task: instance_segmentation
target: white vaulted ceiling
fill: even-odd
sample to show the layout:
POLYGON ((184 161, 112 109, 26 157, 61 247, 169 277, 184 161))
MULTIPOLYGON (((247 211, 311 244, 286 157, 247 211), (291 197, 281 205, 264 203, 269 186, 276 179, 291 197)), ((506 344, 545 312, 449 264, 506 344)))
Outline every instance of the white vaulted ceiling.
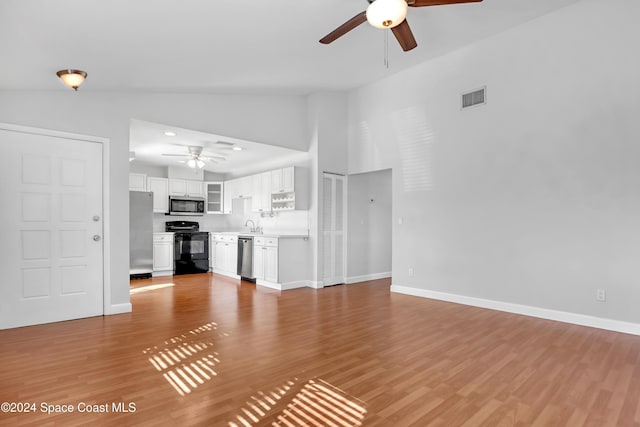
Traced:
MULTIPOLYGON (((54 74, 60 69, 76 68, 89 72, 80 92, 170 92, 305 95, 313 92, 346 90, 370 83, 573 3, 579 0, 486 0, 476 3, 416 8, 410 8, 407 18, 419 46, 409 52, 403 52, 390 31, 376 29, 365 23, 329 45, 321 45, 318 40, 368 6, 367 0, 87 0, 72 2, 57 2, 49 0, 0 0, 0 90, 24 90, 69 91, 54 74), (385 37, 388 44, 388 68, 385 64, 385 37)), ((214 135, 180 129, 179 136, 170 141, 162 135, 167 125, 131 120, 130 149, 136 152, 137 161, 163 165, 180 165, 179 158, 160 155, 164 153, 188 152, 188 145, 205 145, 217 140, 232 139, 234 135, 214 135)), ((223 163, 207 163, 206 170, 222 173, 239 173, 260 159, 263 170, 270 163, 298 157, 301 153, 237 139, 249 149, 240 153, 232 152, 223 163)))
POLYGON ((417 48, 407 53, 402 52, 391 33, 387 30, 377 30, 365 23, 330 45, 321 45, 318 40, 351 17, 366 9, 366 0, 87 0, 72 2, 57 2, 49 0, 1 0, 0 5, 0 89, 68 90, 57 79, 54 72, 63 68, 80 68, 90 73, 81 91, 145 91, 303 94, 323 90, 345 90, 363 85, 491 35, 577 1, 573 0, 485 0, 480 3, 414 8, 409 9, 408 19, 418 44, 417 48), (389 34, 389 68, 384 65, 385 31, 389 34))

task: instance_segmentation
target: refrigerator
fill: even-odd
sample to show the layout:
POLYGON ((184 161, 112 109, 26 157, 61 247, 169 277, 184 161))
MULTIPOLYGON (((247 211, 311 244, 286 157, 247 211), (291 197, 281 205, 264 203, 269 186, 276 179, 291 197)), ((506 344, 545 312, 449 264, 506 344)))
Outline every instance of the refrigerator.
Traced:
POLYGON ((153 192, 146 192, 130 191, 130 220, 129 224, 130 230, 130 279, 151 277, 153 269, 153 192))

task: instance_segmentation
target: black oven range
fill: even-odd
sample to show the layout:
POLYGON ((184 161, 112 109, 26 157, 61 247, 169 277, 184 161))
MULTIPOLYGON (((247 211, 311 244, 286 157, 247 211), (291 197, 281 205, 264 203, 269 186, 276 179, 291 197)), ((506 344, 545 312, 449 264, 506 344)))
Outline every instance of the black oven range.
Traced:
POLYGON ((174 232, 174 275, 209 272, 209 232, 199 232, 199 223, 190 221, 169 221, 165 223, 165 231, 170 232, 174 232))

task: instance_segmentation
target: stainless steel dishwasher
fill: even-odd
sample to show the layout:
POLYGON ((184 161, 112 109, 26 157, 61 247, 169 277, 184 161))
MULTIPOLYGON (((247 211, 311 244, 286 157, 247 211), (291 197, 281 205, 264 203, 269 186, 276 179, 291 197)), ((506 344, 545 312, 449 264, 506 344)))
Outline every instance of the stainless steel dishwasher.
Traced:
POLYGON ((241 278, 242 280, 255 281, 253 270, 253 238, 248 236, 238 236, 238 241, 237 273, 241 278))

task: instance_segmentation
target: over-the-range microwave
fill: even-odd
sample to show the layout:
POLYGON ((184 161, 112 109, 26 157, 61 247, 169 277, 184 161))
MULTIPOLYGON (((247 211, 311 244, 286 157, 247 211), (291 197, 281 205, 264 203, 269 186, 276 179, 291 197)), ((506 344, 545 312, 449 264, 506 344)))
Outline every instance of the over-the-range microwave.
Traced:
POLYGON ((177 196, 169 196, 169 211, 168 215, 172 215, 195 216, 204 215, 205 209, 205 202, 204 198, 177 196))

